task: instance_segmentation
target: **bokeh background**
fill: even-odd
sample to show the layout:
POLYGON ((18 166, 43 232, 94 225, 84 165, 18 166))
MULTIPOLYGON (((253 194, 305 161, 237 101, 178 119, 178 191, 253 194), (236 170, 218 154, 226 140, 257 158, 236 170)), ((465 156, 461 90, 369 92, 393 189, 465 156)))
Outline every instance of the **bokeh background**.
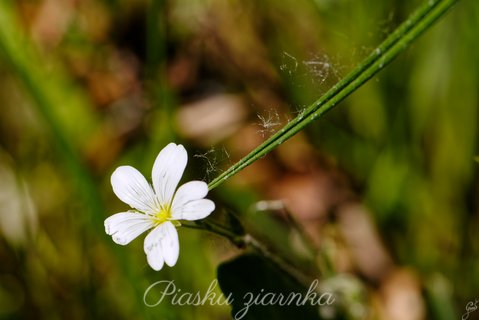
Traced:
MULTIPOLYGON (((155 156, 169 142, 183 143, 190 154, 185 179, 211 180, 313 102, 357 64, 423 1, 289 0, 280 1, 200 0, 195 1, 125 0, 3 0, 0 7, 0 318, 73 319, 230 319, 229 306, 175 306, 165 302, 152 309, 143 305, 143 291, 155 281, 172 279, 181 290, 204 291, 216 276, 216 266, 242 252, 226 240, 199 230, 180 228, 180 257, 176 267, 154 272, 146 264, 141 237, 126 247, 116 246, 104 232, 103 219, 127 208, 112 193, 109 178, 116 166, 130 164, 149 177, 155 156)), ((317 265, 328 261, 329 278, 338 280, 345 296, 361 287, 366 294, 360 299, 351 294, 344 306, 348 319, 459 319, 467 303, 479 299, 478 176, 479 2, 463 0, 387 68, 326 115, 274 151, 210 193, 218 208, 213 216, 220 219, 226 210, 249 222, 249 228, 272 248, 283 239, 299 257, 309 255, 294 230, 303 229, 317 265), (284 229, 264 228, 265 216, 284 229)), ((323 318, 334 317, 334 312, 322 312, 323 318)), ((479 319, 479 310, 468 318, 479 319)))

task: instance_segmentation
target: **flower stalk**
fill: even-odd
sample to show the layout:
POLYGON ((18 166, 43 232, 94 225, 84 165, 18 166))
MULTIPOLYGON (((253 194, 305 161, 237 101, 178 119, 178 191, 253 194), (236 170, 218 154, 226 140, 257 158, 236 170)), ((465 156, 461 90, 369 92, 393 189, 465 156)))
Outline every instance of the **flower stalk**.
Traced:
POLYGON ((306 285, 310 283, 312 279, 311 277, 303 273, 285 260, 283 257, 272 252, 263 244, 250 234, 245 234, 239 235, 220 225, 207 220, 203 220, 201 221, 195 221, 195 224, 183 223, 182 226, 188 228, 207 231, 226 238, 239 248, 249 248, 256 252, 273 263, 282 270, 294 278, 300 283, 306 285))

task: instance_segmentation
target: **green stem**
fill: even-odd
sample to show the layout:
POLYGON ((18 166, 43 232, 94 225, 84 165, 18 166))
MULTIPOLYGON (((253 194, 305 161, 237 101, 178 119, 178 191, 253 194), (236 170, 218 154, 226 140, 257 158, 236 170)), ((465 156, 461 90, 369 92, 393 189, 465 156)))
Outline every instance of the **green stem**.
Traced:
POLYGON ((182 223, 182 226, 188 228, 201 230, 205 230, 218 235, 224 237, 228 239, 238 247, 244 247, 245 243, 242 235, 238 235, 226 228, 220 226, 216 224, 212 224, 205 221, 196 221, 196 224, 182 223))
POLYGON ((256 251, 262 256, 267 259, 268 259, 286 273, 293 277, 297 281, 305 286, 309 285, 313 279, 296 268, 279 255, 272 252, 265 246, 252 236, 250 234, 246 234, 243 238, 246 245, 256 251))
POLYGON ((314 241, 301 224, 295 216, 285 207, 283 210, 285 214, 288 224, 296 231, 309 253, 314 257, 318 255, 320 256, 318 267, 319 274, 325 276, 329 276, 334 274, 334 269, 332 265, 329 261, 329 258, 324 250, 318 249, 314 243, 314 241))
POLYGON ((402 24, 393 32, 361 63, 357 67, 338 83, 334 86, 323 96, 308 107, 299 115, 255 149, 208 184, 209 189, 212 190, 231 177, 268 153, 301 130, 312 121, 318 118, 335 106, 366 82, 388 64, 426 30, 452 6, 459 0, 430 0, 419 8, 402 24))
POLYGON ((285 272, 294 278, 300 283, 306 285, 311 282, 311 278, 300 271, 288 263, 280 256, 272 252, 265 246, 252 236, 250 234, 240 235, 236 234, 224 227, 222 227, 216 224, 211 224, 205 221, 197 221, 196 224, 182 223, 183 227, 200 230, 205 230, 223 237, 225 237, 231 241, 235 245, 240 248, 248 247, 256 251, 265 258, 272 262, 285 272))

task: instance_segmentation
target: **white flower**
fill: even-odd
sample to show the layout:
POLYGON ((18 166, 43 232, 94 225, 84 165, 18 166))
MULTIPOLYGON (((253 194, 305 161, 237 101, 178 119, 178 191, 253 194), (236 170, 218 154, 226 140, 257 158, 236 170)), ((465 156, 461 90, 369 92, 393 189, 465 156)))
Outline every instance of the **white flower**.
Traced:
POLYGON ((114 192, 118 198, 136 210, 114 214, 105 220, 105 230, 107 234, 112 236, 114 242, 121 245, 126 245, 145 231, 154 228, 144 239, 144 249, 149 265, 155 270, 160 270, 165 263, 169 266, 175 266, 179 255, 179 247, 178 234, 175 227, 181 225, 178 220, 195 220, 207 217, 216 207, 210 199, 204 199, 208 192, 207 183, 200 181, 192 181, 184 184, 176 190, 187 163, 187 152, 183 146, 170 143, 158 155, 153 166, 152 175, 153 188, 139 171, 130 166, 121 166, 114 171, 111 177, 111 182, 114 192))

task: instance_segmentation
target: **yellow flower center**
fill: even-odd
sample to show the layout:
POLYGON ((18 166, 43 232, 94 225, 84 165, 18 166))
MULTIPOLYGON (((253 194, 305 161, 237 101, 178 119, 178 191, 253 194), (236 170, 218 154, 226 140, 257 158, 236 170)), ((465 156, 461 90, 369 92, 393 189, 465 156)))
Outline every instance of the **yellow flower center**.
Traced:
POLYGON ((165 208, 162 207, 160 211, 159 212, 155 214, 155 221, 157 225, 165 222, 171 218, 170 208, 169 207, 165 208))
POLYGON ((174 226, 181 226, 181 224, 179 221, 175 220, 171 220, 171 210, 170 206, 165 206, 167 207, 161 207, 160 211, 155 214, 153 218, 155 223, 155 226, 157 226, 167 221, 168 221, 172 222, 174 226))

